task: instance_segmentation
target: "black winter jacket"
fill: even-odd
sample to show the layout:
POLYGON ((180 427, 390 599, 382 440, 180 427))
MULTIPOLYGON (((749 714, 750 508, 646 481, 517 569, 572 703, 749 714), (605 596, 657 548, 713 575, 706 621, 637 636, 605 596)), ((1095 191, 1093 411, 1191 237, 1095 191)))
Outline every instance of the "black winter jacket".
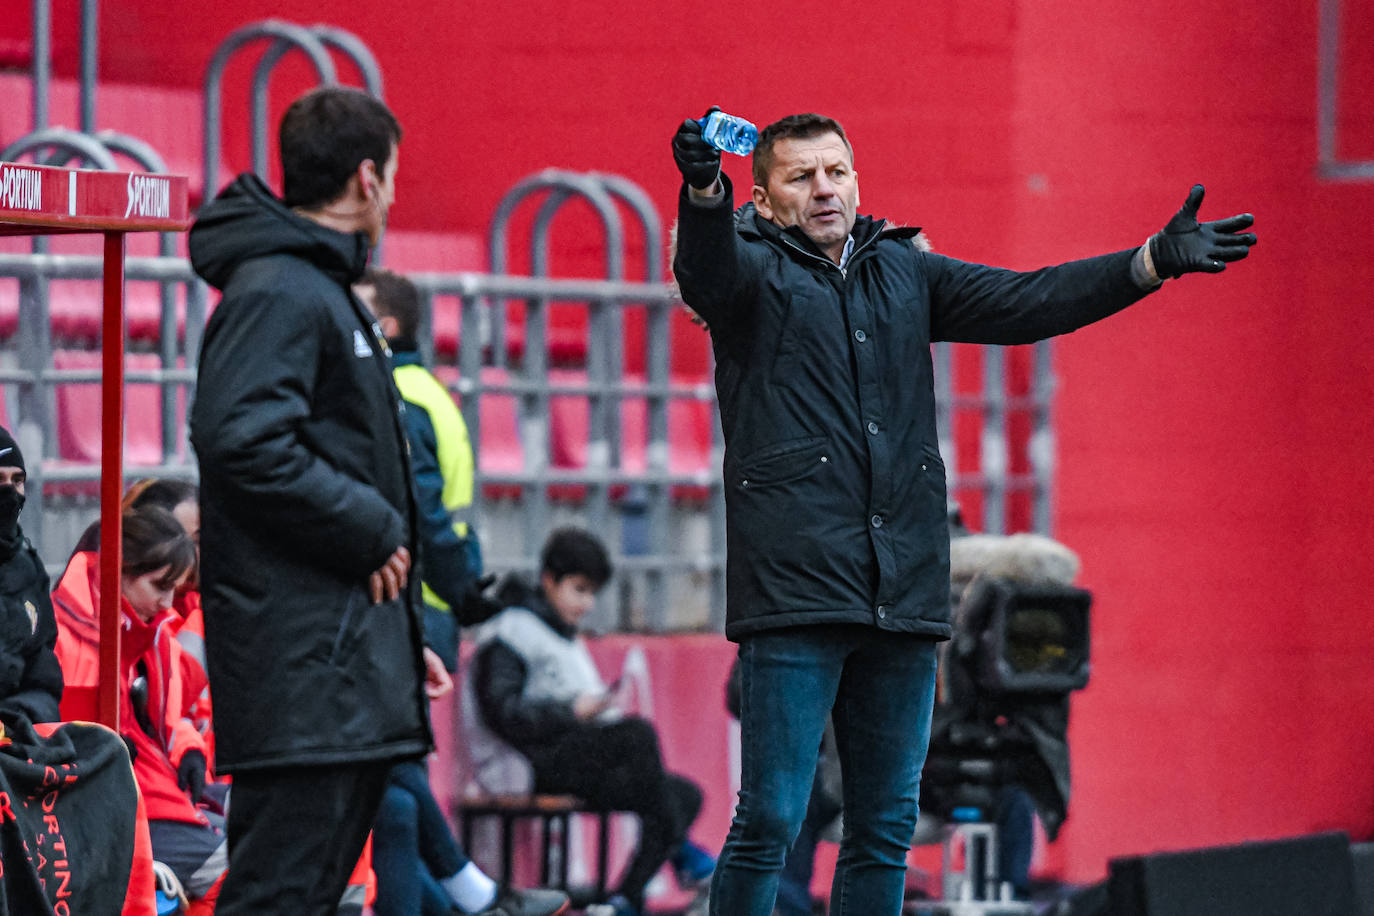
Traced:
POLYGON ((949 556, 945 475, 937 444, 930 344, 933 340, 1018 345, 1070 331, 1115 312, 1146 295, 1130 278, 1131 250, 1024 273, 978 265, 919 250, 911 242, 918 230, 888 228, 884 222, 860 215, 853 230, 854 251, 842 271, 797 228, 783 230, 757 215, 751 203, 734 212, 729 182, 724 178, 726 192, 716 205, 700 206, 681 191, 674 270, 684 301, 708 322, 717 363, 715 377, 726 448, 724 467, 727 514, 727 636, 733 640, 761 630, 803 624, 858 623, 940 639, 949 638, 949 556))
POLYGON ((0 707, 21 711, 31 722, 53 722, 59 720, 59 704, 63 691, 63 675, 54 651, 57 629, 50 594, 50 582, 38 553, 19 530, 12 539, 0 541, 0 707))
POLYGON ((243 175, 203 209, 189 236, 193 267, 224 295, 206 329, 190 426, 201 474, 202 578, 208 669, 214 699, 218 768, 228 773, 260 767, 389 759, 424 754, 432 744, 423 685, 422 633, 417 580, 395 601, 371 605, 367 579, 402 544, 418 559, 414 501, 399 399, 381 332, 349 288, 365 268, 369 247, 365 235, 334 232, 288 210, 255 176, 243 175))

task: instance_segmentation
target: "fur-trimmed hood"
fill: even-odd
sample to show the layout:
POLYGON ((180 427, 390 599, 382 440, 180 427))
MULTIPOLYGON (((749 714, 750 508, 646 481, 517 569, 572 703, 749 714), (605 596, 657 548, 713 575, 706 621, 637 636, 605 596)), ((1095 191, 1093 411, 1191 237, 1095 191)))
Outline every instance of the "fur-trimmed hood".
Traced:
MULTIPOLYGON (((762 237, 758 230, 756 221, 762 219, 752 202, 747 202, 735 210, 734 217, 736 231, 762 237)), ((918 228, 910 238, 911 243, 916 250, 929 252, 935 250, 923 229, 918 228)), ((669 232, 668 258, 670 264, 676 260, 679 219, 674 219, 669 232)), ((684 308, 688 313, 692 321, 704 329, 709 330, 705 321, 688 305, 684 304, 684 308)), ((907 228, 901 224, 885 221, 880 231, 900 230, 907 228)), ((676 277, 670 279, 671 291, 676 298, 682 299, 676 277)), ((863 219, 874 219, 871 217, 859 217, 863 219)))

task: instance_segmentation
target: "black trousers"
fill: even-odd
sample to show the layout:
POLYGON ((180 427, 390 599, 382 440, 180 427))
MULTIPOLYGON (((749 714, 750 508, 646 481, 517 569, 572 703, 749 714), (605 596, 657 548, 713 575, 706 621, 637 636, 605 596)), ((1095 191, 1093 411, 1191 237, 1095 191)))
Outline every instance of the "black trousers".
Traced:
POLYGON ((300 766, 239 773, 234 776, 227 821, 229 868, 216 905, 218 916, 334 916, 377 813, 389 770, 396 760, 331 766, 300 766))
POLYGON ((647 720, 632 718, 608 725, 587 725, 577 727, 531 755, 538 793, 577 795, 595 809, 631 811, 641 822, 641 839, 617 890, 637 908, 642 909, 645 886, 683 841, 703 802, 700 789, 685 778, 664 771, 656 732, 647 720))

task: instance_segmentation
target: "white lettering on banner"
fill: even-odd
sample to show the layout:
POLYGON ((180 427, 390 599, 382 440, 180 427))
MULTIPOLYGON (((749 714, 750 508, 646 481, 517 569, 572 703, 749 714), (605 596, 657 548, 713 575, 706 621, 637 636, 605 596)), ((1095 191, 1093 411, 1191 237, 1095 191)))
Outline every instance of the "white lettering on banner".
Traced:
POLYGON ((42 173, 36 170, 21 167, 7 166, 0 170, 0 208, 16 210, 24 210, 41 211, 41 206, 42 173))
POLYGON ((170 218, 170 180, 143 175, 130 174, 127 183, 128 202, 124 217, 128 219, 132 215, 145 218, 170 218))

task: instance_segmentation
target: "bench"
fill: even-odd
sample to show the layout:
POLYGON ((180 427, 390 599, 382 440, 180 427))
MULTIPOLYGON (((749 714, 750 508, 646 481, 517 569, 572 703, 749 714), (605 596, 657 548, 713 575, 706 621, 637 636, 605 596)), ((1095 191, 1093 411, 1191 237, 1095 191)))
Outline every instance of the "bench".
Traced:
POLYGON ((474 825, 484 818, 498 818, 500 826, 500 881, 507 886, 511 886, 514 854, 514 827, 521 820, 539 820, 541 827, 542 849, 540 882, 542 886, 569 891, 569 843, 571 816, 575 814, 591 815, 598 819, 595 900, 604 899, 607 893, 610 820, 615 811, 593 809, 576 797, 565 795, 534 794, 486 795, 456 799, 452 807, 459 821, 463 848, 471 855, 474 825), (552 839, 555 833, 560 837, 556 845, 552 839), (555 848, 558 852, 556 865, 554 858, 555 848))

